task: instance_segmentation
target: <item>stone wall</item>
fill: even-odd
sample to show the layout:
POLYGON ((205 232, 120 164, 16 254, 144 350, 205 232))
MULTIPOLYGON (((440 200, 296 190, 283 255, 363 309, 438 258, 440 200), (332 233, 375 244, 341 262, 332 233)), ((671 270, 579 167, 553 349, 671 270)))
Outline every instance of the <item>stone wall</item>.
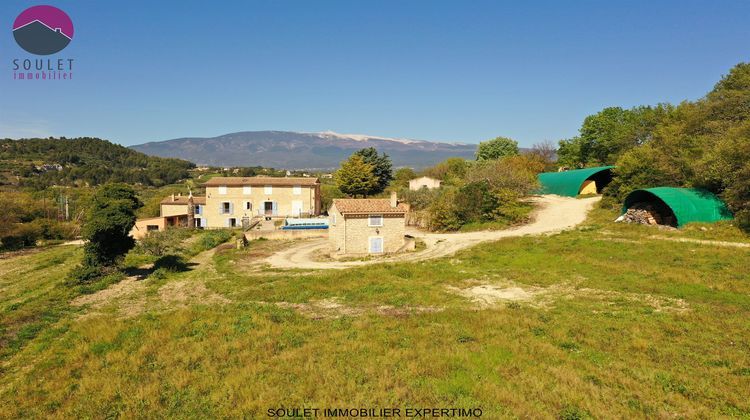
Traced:
POLYGON ((369 226, 369 215, 347 215, 342 218, 339 213, 336 226, 331 226, 330 238, 333 252, 339 254, 369 254, 370 237, 383 237, 383 253, 391 253, 399 251, 404 246, 405 224, 403 215, 383 215, 383 226, 369 226))

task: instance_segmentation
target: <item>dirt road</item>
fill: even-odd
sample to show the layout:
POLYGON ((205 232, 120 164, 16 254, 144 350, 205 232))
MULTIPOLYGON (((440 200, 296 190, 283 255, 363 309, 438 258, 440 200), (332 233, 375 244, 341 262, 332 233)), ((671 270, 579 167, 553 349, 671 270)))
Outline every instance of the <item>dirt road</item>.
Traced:
POLYGON ((600 198, 596 197, 580 199, 550 195, 546 195, 533 198, 537 206, 531 223, 515 228, 498 231, 481 231, 465 233, 431 233, 410 229, 406 232, 423 240, 427 248, 421 251, 396 255, 364 261, 316 261, 315 256, 323 253, 329 245, 327 239, 309 240, 281 251, 267 258, 265 262, 274 268, 299 269, 342 269, 375 263, 401 261, 415 261, 443 257, 483 242, 499 240, 503 238, 529 235, 552 234, 575 226, 584 221, 588 212, 600 198))

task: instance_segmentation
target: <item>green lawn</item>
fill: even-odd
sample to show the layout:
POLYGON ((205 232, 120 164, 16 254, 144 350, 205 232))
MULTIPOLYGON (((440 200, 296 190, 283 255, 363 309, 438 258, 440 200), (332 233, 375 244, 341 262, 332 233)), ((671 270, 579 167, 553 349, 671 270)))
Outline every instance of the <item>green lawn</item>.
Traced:
POLYGON ((81 254, 70 247, 52 248, 32 255, 0 261, 0 298, 4 345, 13 342, 21 316, 44 319, 38 312, 52 306, 56 315, 45 322, 35 322, 37 331, 0 358, 0 417, 258 417, 275 407, 347 408, 352 407, 480 407, 486 417, 750 417, 750 250, 652 239, 651 235, 731 240, 743 238, 729 227, 672 232, 610 223, 616 213, 596 209, 585 226, 557 236, 509 239, 473 248, 447 258, 419 263, 379 264, 351 270, 318 272, 264 270, 257 262, 277 245, 270 241, 254 242, 247 250, 225 250, 210 258, 200 253, 192 270, 145 280, 141 308, 124 316, 117 297, 93 316, 90 308, 67 308, 60 291, 61 273, 81 254), (453 291, 481 285, 519 288, 545 297, 482 307, 453 291))

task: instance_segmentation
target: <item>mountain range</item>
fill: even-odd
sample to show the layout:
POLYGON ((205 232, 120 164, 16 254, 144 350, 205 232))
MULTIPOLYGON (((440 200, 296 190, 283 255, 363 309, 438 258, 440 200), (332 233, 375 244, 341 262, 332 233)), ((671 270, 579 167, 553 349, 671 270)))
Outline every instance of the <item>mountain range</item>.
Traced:
POLYGON ((395 167, 405 166, 419 168, 430 166, 449 157, 475 158, 476 144, 436 142, 352 134, 341 134, 329 131, 313 133, 282 131, 245 131, 208 138, 193 137, 154 142, 131 146, 134 150, 155 156, 180 158, 202 165, 229 167, 240 166, 260 166, 284 169, 310 169, 325 170, 335 168, 356 150, 371 147, 390 156, 395 167))

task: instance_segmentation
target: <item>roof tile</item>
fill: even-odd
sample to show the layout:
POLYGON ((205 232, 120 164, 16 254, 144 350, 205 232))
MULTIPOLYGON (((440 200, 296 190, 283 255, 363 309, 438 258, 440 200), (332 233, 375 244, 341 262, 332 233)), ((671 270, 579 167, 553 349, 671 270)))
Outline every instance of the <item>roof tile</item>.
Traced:
POLYGON ((213 177, 203 185, 212 187, 215 186, 245 186, 243 185, 258 186, 270 185, 277 186, 291 186, 298 185, 311 186, 319 183, 318 178, 310 177, 266 177, 257 176, 253 177, 213 177))
POLYGON ((389 199, 334 199, 333 204, 340 213, 345 214, 367 214, 371 213, 384 214, 405 214, 408 210, 408 205, 404 203, 398 203, 397 207, 392 207, 389 199))

